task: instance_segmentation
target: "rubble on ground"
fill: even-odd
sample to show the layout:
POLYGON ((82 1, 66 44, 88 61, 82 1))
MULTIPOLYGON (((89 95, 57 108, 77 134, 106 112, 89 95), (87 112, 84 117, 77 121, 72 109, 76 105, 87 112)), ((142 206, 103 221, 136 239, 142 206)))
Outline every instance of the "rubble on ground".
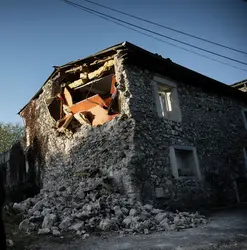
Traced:
POLYGON ((7 238, 6 243, 8 247, 13 247, 14 246, 14 242, 10 239, 8 239, 7 238))
POLYGON ((70 232, 80 235, 84 238, 88 237, 91 232, 100 231, 118 231, 122 233, 143 233, 147 234, 154 231, 172 231, 195 227, 201 224, 206 224, 206 218, 197 213, 179 212, 174 213, 158 209, 149 204, 143 205, 139 202, 125 196, 119 193, 115 185, 109 177, 103 176, 99 170, 86 172, 82 172, 77 180, 69 178, 61 184, 54 182, 52 188, 44 188, 36 197, 28 199, 18 204, 14 204, 13 208, 18 213, 23 213, 25 219, 19 224, 19 229, 28 232, 36 232, 39 234, 51 234, 59 237, 61 233, 70 232))

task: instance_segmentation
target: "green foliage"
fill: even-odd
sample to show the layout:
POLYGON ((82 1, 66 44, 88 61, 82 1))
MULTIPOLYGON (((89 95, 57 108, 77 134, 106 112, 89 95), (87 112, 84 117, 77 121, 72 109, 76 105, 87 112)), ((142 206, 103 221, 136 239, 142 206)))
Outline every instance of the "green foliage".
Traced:
POLYGON ((24 129, 22 125, 20 124, 4 123, 0 122, 0 153, 4 152, 10 149, 14 143, 16 143, 24 134, 24 129))

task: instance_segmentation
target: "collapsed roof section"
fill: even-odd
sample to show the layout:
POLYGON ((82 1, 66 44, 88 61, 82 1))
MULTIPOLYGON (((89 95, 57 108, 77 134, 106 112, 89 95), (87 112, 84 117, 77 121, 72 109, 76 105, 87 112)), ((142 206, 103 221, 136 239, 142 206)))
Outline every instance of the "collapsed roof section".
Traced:
MULTIPOLYGON (((178 82, 182 82, 186 84, 201 88, 206 91, 232 97, 242 101, 247 102, 246 93, 240 91, 225 84, 208 77, 172 62, 170 59, 163 58, 159 55, 152 53, 130 43, 125 42, 111 47, 97 53, 86 58, 70 62, 62 66, 56 67, 43 86, 50 80, 59 79, 63 84, 63 89, 56 98, 60 98, 60 114, 59 118, 61 118, 61 113, 63 113, 63 118, 69 118, 67 113, 71 113, 71 109, 65 106, 75 105, 73 98, 77 99, 74 95, 81 93, 81 101, 85 100, 83 98, 88 99, 87 102, 90 102, 89 96, 91 98, 93 93, 101 98, 101 106, 109 108, 109 94, 113 94, 108 92, 108 98, 100 94, 103 90, 99 88, 109 88, 109 80, 108 84, 104 83, 105 87, 98 87, 102 82, 106 82, 108 78, 100 79, 112 73, 114 76, 113 67, 113 57, 119 49, 122 51, 122 56, 126 64, 131 64, 139 66, 164 75, 178 82), (85 91, 90 89, 90 93, 85 98, 85 91), (69 103, 65 98, 72 98, 73 103, 69 103), (94 89, 97 84, 97 91, 94 89)), ((41 88, 34 96, 31 100, 33 100, 39 97, 43 90, 41 88)), ((20 115, 27 105, 20 110, 20 115)), ((57 122, 57 115, 52 114, 57 122)), ((92 99, 90 103, 94 103, 92 99)), ((96 124, 91 121, 91 124, 96 124)), ((113 92, 113 86, 111 90, 113 92)), ((56 106, 54 103, 52 106, 56 106)))
MULTIPOLYGON (((126 42, 119 44, 106 49, 85 58, 76 60, 77 61, 72 61, 68 63, 61 66, 53 66, 54 68, 53 72, 50 75, 39 90, 37 92, 31 99, 30 101, 38 98, 40 94, 41 94, 43 90, 42 87, 50 80, 58 79, 57 78, 58 74, 63 74, 64 71, 76 66, 80 67, 84 64, 90 64, 92 68, 94 66, 101 65, 110 58, 114 59, 113 58, 114 54, 116 54, 117 50, 125 47, 125 46, 129 43, 126 42)), ((20 115, 23 110, 28 104, 28 102, 18 113, 20 115)))
MULTIPOLYGON (((90 126, 97 126, 102 125, 106 122, 111 120, 119 114, 118 95, 118 84, 116 80, 114 69, 114 56, 116 53, 117 45, 115 49, 107 50, 87 58, 70 63, 60 67, 55 67, 54 71, 47 80, 42 87, 31 100, 31 102, 35 102, 46 88, 45 86, 51 86, 51 95, 45 97, 45 104, 54 122, 51 126, 55 127, 57 131, 63 133, 68 130, 72 131, 83 124, 90 126)), ((28 104, 18 113, 26 120, 27 114, 25 111, 28 104)))
POLYGON ((114 59, 110 56, 101 60, 97 60, 91 63, 85 63, 81 65, 75 65, 67 69, 59 69, 58 73, 55 77, 60 87, 58 92, 51 98, 45 101, 51 116, 56 123, 56 129, 60 132, 64 132, 68 129, 73 128, 72 121, 77 125, 84 124, 95 126, 101 125, 117 116, 119 112, 118 101, 118 85, 116 81, 114 69, 114 59))

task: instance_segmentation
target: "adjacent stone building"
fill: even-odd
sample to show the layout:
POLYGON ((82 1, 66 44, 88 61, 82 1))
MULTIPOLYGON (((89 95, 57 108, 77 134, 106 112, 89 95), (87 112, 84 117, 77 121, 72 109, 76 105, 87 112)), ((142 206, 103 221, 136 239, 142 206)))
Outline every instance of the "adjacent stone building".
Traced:
POLYGON ((25 166, 25 152, 23 152, 23 147, 22 142, 18 141, 6 152, 0 154, 0 169, 1 175, 6 188, 7 197, 7 201, 20 201, 30 196, 32 196, 38 192, 38 187, 35 191, 35 176, 30 176, 31 172, 27 173, 25 166))
POLYGON ((99 169, 115 180, 115 184, 120 191, 144 202, 151 201, 157 205, 177 208, 211 206, 237 202, 243 199, 238 183, 239 178, 246 180, 247 163, 246 158, 247 132, 247 97, 245 93, 179 65, 127 42, 103 50, 89 57, 72 62, 56 68, 38 92, 20 112, 25 121, 27 150, 31 155, 28 168, 38 173, 40 184, 48 188, 59 182, 77 179, 85 173, 85 169, 99 169))

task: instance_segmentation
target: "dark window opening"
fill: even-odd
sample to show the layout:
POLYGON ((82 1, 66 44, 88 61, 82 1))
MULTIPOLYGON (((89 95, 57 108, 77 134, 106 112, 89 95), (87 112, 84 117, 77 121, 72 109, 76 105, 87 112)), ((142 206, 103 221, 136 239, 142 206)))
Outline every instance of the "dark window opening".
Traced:
POLYGON ((175 149, 175 154, 177 161, 178 176, 185 177, 193 177, 197 175, 196 170, 196 163, 194 157, 193 151, 191 150, 187 150, 175 149))

